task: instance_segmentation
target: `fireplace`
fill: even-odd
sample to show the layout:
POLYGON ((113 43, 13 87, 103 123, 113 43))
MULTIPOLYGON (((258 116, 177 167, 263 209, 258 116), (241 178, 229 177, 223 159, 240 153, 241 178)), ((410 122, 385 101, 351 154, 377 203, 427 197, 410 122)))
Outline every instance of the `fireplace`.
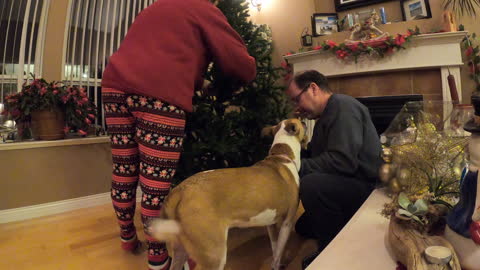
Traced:
POLYGON ((382 134, 389 126, 392 121, 395 117, 401 110, 406 103, 412 101, 423 101, 423 95, 413 94, 415 95, 407 95, 385 96, 380 96, 358 97, 357 100, 364 104, 368 108, 373 123, 377 131, 378 135, 382 134))

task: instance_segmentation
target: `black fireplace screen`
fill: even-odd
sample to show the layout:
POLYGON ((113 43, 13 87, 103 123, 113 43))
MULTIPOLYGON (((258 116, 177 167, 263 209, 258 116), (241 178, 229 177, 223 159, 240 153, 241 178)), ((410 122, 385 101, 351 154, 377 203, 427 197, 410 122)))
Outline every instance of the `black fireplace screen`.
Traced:
POLYGON ((382 134, 389 126, 392 121, 406 103, 412 101, 423 101, 423 95, 414 94, 412 95, 384 96, 379 96, 359 97, 356 99, 363 104, 368 108, 374 125, 377 131, 378 135, 382 134))

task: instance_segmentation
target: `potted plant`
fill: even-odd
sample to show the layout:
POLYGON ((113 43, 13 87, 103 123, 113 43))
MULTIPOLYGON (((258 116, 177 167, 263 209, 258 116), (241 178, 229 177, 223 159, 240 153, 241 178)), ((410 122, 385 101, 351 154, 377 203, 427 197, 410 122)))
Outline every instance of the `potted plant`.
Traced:
POLYGON ((6 97, 5 109, 4 113, 11 115, 16 122, 21 135, 30 124, 34 139, 47 140, 63 139, 66 132, 72 130, 77 132, 82 136, 87 134, 86 130, 95 118, 96 112, 95 105, 88 98, 84 90, 75 86, 66 86, 60 83, 53 82, 49 83, 42 79, 35 79, 29 84, 24 84, 20 92, 6 97))
MULTIPOLYGON (((462 42, 462 46, 464 50, 465 59, 468 64, 470 75, 469 73, 469 77, 475 82, 475 87, 476 87, 475 91, 480 92, 480 47, 476 44, 479 40, 475 32, 465 37, 462 42)), ((463 30, 463 26, 462 27, 463 30)))

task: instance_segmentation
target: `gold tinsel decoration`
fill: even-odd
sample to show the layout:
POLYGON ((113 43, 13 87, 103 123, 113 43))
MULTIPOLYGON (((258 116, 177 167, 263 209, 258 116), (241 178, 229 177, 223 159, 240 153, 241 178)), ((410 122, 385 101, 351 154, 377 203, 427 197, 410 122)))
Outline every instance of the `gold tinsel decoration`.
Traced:
POLYGON ((443 132, 439 132, 432 122, 432 115, 425 113, 421 113, 422 116, 416 125, 411 121, 411 133, 416 137, 414 142, 407 144, 392 146, 393 158, 393 164, 397 165, 397 171, 396 178, 403 190, 406 194, 420 198, 429 193, 436 199, 445 201, 450 203, 454 197, 458 195, 459 187, 459 182, 463 168, 465 164, 465 151, 469 137, 456 137, 447 135, 443 132))
POLYGON ((444 228, 446 212, 458 201, 460 179, 462 175, 462 171, 466 164, 466 151, 469 137, 457 136, 463 132, 458 132, 454 126, 450 125, 452 112, 450 104, 439 102, 424 102, 422 103, 413 103, 404 107, 394 120, 387 131, 382 135, 384 146, 382 157, 385 162, 380 169, 379 176, 386 186, 392 198, 390 202, 385 204, 381 214, 388 218, 395 217, 404 224, 422 233, 435 234, 441 232, 444 228), (416 212, 415 207, 404 209, 410 213, 417 213, 415 219, 404 215, 399 211, 401 207, 398 198, 402 191, 412 203, 422 199, 428 206, 427 213, 416 212))
POLYGON ((447 207, 453 206, 458 196, 460 179, 465 163, 468 137, 453 136, 443 130, 446 125, 438 113, 429 113, 422 111, 406 118, 406 128, 401 132, 390 134, 391 139, 389 147, 385 147, 382 156, 385 162, 380 172, 380 177, 387 185, 392 195, 392 201, 384 205, 382 215, 389 217, 396 214, 399 208, 398 199, 398 194, 403 191, 413 203, 421 198, 429 204, 429 213, 421 217, 422 225, 412 220, 410 224, 420 231, 432 231, 440 216, 445 214, 447 207))

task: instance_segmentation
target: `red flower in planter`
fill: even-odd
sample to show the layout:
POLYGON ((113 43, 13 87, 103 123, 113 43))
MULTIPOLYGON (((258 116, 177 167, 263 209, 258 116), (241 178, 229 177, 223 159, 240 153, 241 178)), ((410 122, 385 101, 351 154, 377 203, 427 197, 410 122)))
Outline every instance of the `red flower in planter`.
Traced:
POLYGON ((320 46, 317 46, 313 47, 313 50, 320 50, 324 47, 320 46))

